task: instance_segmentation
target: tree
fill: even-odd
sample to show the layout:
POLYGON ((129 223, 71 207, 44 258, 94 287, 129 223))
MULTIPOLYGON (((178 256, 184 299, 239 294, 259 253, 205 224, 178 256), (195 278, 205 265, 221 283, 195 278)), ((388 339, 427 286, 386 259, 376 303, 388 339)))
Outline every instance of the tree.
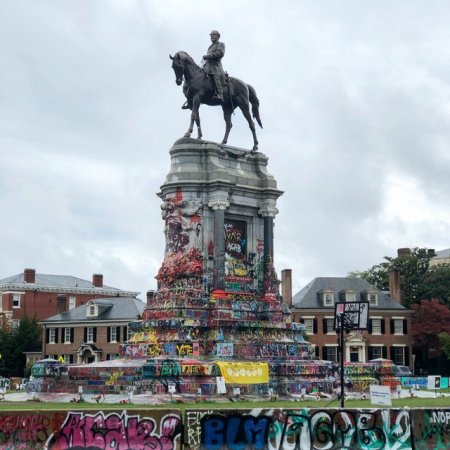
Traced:
MULTIPOLYGON (((398 270, 400 274, 402 304, 407 307, 425 298, 440 298, 450 291, 445 288, 443 293, 435 288, 432 293, 439 295, 428 296, 427 294, 431 292, 431 286, 433 286, 430 269, 430 260, 436 255, 434 251, 423 248, 413 248, 409 254, 396 257, 384 257, 385 261, 365 271, 359 271, 351 272, 348 276, 354 276, 366 279, 370 283, 381 290, 389 290, 388 272, 391 270, 398 270), (426 283, 429 278, 430 282, 426 283)), ((446 286, 443 282, 440 286, 446 286)))
POLYGON ((39 351, 41 347, 40 338, 41 340, 41 328, 38 323, 36 318, 31 319, 25 315, 19 322, 17 327, 13 328, 4 320, 0 322, 0 353, 3 357, 0 361, 0 375, 7 377, 16 376, 22 377, 24 373, 26 358, 24 352, 31 351, 39 351))
POLYGON ((443 332, 438 334, 439 339, 443 349, 443 351, 446 355, 448 360, 449 359, 450 361, 450 334, 446 332, 443 332))
POLYGON ((439 333, 450 333, 450 309, 436 299, 431 300, 422 300, 420 303, 411 305, 415 312, 412 323, 412 331, 414 346, 419 349, 422 361, 439 356, 443 352, 442 344, 438 336, 439 333))
POLYGON ((440 300, 448 307, 450 307, 450 265, 441 265, 431 266, 424 277, 420 286, 418 294, 419 298, 436 298, 440 300))
POLYGON ((384 291, 389 289, 389 282, 388 278, 387 269, 388 263, 380 263, 382 264, 375 265, 371 268, 365 271, 356 271, 348 273, 348 277, 353 278, 361 278, 366 280, 372 285, 378 289, 384 291))

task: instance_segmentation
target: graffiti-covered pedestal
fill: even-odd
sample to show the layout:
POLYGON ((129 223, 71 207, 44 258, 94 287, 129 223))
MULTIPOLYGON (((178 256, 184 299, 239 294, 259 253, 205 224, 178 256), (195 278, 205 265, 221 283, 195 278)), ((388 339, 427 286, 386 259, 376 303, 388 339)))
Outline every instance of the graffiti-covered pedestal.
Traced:
POLYGON ((153 392, 167 392, 168 388, 176 392, 211 395, 221 391, 217 384, 217 376, 223 376, 228 391, 255 394, 274 392, 300 392, 303 387, 309 390, 319 382, 323 391, 330 388, 325 380, 328 367, 323 363, 307 361, 309 344, 303 339, 303 325, 290 322, 290 313, 279 294, 279 283, 273 265, 274 218, 278 212, 276 202, 281 193, 274 178, 267 170, 268 159, 263 153, 252 153, 232 147, 193 139, 179 139, 170 151, 171 167, 159 194, 164 222, 165 246, 164 259, 157 275, 158 291, 149 296, 142 320, 129 324, 135 334, 121 349, 122 356, 134 358, 149 358, 144 367, 144 376, 153 392))

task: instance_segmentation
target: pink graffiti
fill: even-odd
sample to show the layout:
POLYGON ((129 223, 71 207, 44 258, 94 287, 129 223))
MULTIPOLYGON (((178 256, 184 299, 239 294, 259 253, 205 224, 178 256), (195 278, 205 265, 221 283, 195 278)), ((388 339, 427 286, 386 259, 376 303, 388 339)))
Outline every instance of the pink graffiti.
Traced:
POLYGON ((47 449, 60 450, 75 448, 108 449, 126 450, 127 449, 142 450, 150 448, 156 450, 173 450, 175 446, 174 441, 180 431, 180 418, 174 415, 164 417, 160 424, 160 434, 155 433, 156 426, 155 419, 146 417, 141 419, 137 416, 128 416, 125 411, 121 414, 113 413, 106 415, 102 412, 95 414, 86 414, 82 412, 70 412, 60 431, 53 434, 47 444, 47 449))

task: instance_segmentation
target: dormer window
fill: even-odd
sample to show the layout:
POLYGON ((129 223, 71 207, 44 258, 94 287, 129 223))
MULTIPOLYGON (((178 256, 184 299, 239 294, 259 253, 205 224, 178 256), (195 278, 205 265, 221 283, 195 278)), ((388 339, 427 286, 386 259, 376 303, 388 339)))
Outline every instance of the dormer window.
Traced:
POLYGON ((87 317, 94 317, 98 316, 98 308, 96 304, 92 303, 88 303, 87 306, 87 317))
POLYGON ((377 306, 378 304, 378 294, 374 293, 369 293, 368 296, 369 305, 372 306, 377 306))
POLYGON ((324 292, 323 295, 323 303, 324 307, 330 307, 334 306, 334 293, 332 292, 324 292))
POLYGON ((356 293, 353 291, 346 291, 345 294, 345 301, 348 302, 355 302, 356 300, 356 293))

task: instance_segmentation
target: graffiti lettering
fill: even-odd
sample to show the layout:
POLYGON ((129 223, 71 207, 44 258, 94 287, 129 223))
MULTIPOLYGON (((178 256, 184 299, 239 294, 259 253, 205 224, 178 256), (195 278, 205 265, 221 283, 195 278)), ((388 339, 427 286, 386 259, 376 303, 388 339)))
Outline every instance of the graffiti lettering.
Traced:
POLYGON ((201 437, 201 441, 205 448, 209 450, 218 450, 224 448, 232 450, 239 450, 247 448, 260 449, 264 449, 266 445, 269 428, 272 421, 270 417, 263 416, 257 417, 238 415, 221 416, 221 415, 213 414, 203 418, 201 422, 202 430, 201 437))
POLYGON ((173 415, 166 416, 161 420, 159 433, 156 429, 156 421, 152 418, 140 418, 136 416, 128 415, 125 411, 121 414, 113 413, 106 415, 102 412, 95 414, 90 414, 70 412, 60 431, 49 438, 47 445, 49 449, 63 450, 73 448, 107 449, 112 448, 119 449, 128 449, 132 448, 138 450, 150 448, 162 450, 171 450, 175 448, 174 442, 180 432, 180 418, 173 415))

